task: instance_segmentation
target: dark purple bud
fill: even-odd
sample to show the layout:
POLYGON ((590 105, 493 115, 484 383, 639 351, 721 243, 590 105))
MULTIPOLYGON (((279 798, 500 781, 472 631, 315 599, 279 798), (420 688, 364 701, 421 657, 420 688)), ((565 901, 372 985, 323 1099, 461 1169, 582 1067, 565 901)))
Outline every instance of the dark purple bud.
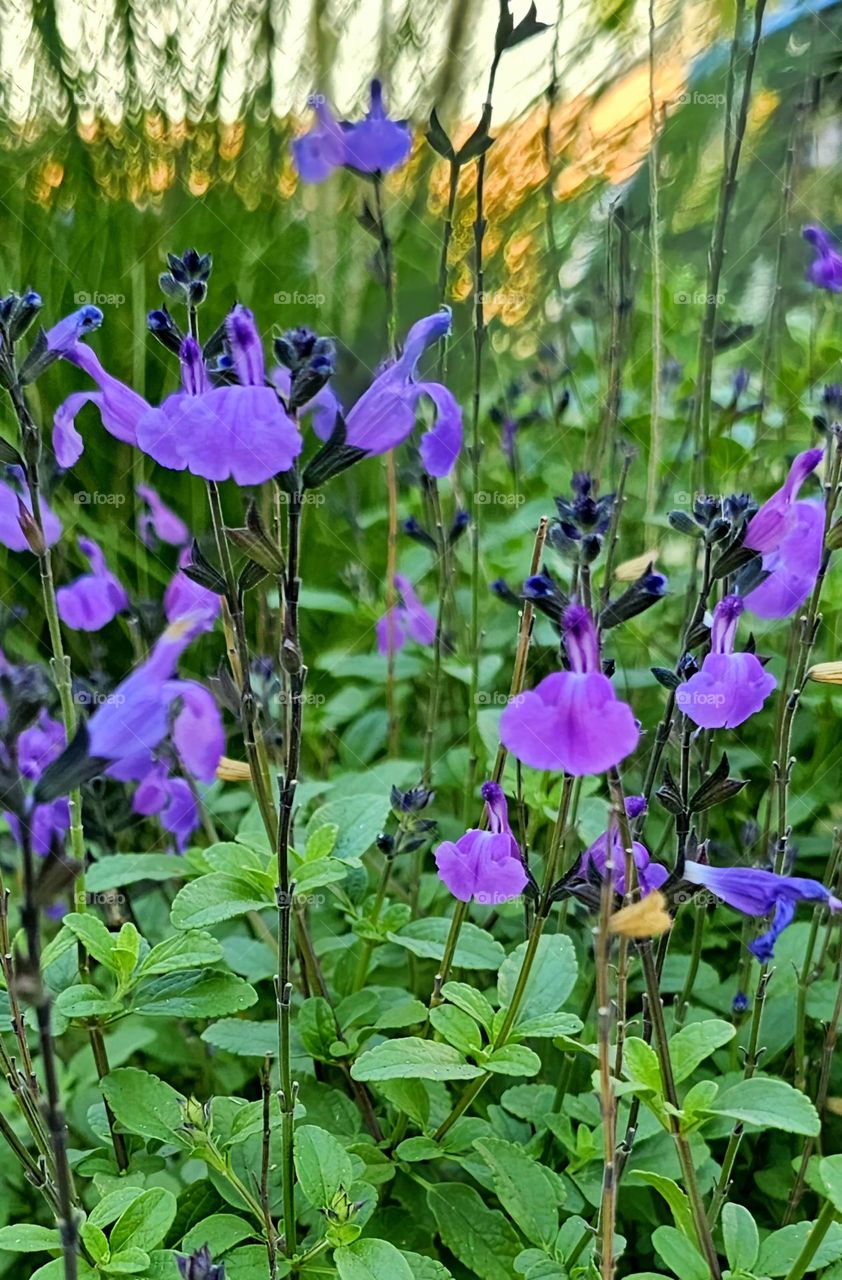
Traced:
POLYGON ((179 354, 184 335, 165 307, 148 312, 147 325, 150 332, 169 350, 175 354, 179 354))
POLYGON ((749 1004, 747 995, 743 991, 738 991, 735 995, 732 1002, 732 1010, 735 1015, 742 1015, 747 1011, 749 1004))
POLYGON ((223 1263, 213 1264, 210 1251, 208 1245, 204 1245, 189 1256, 181 1255, 176 1255, 176 1262, 182 1280, 225 1280, 225 1269, 223 1263))
POLYGON ((664 597, 668 587, 668 580, 664 575, 656 572, 651 564, 638 579, 630 585, 622 595, 607 605, 600 615, 600 624, 603 630, 609 629, 640 614, 664 597))
POLYGON ((458 510, 455 515, 448 535, 450 546, 453 546, 467 529, 470 523, 470 517, 468 512, 464 510, 458 510))
POLYGON ((824 387, 822 398, 822 402, 828 410, 834 413, 838 413, 842 407, 842 385, 838 384, 829 384, 824 387))
POLYGON ((733 380, 733 398, 735 403, 739 400, 740 396, 744 393, 748 386, 750 381, 750 375, 747 369, 741 367, 735 372, 733 380))
POLYGON ((401 791, 393 785, 390 798, 392 808, 396 813, 401 814, 419 812, 430 805, 435 797, 435 792, 425 787, 418 787, 405 791, 401 791))
POLYGON ((679 673, 686 679, 698 672, 700 668, 697 660, 691 653, 685 653, 680 660, 678 666, 679 673))
POLYGON ((490 585, 490 590, 500 599, 520 610, 522 602, 518 596, 508 585, 504 579, 496 579, 490 585))
POLYGON ((437 543, 433 537, 420 523, 415 516, 410 516, 404 520, 402 527, 405 534, 422 545, 433 551, 437 551, 437 543))

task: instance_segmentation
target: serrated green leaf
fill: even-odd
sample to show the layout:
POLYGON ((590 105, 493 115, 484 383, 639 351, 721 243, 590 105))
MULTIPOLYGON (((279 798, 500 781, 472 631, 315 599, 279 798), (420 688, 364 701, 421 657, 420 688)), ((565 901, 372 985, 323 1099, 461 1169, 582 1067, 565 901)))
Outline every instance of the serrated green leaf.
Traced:
POLYGON ((558 1228, 558 1219, 556 1190, 557 1178, 531 1157, 517 1144, 496 1138, 484 1138, 474 1142, 474 1146, 491 1171, 496 1195, 504 1209, 528 1239, 537 1245, 548 1248, 554 1241, 558 1228))
POLYGON ((251 911, 259 911, 273 905, 271 893, 260 893, 254 885, 240 878, 223 873, 215 872, 189 882, 179 891, 172 905, 171 918, 174 927, 182 930, 198 929, 246 914, 251 911))
POLYGON ((450 1251, 467 1269, 469 1274, 483 1280, 512 1280, 514 1259, 522 1248, 518 1237, 502 1213, 488 1208, 474 1188, 464 1184, 448 1182, 430 1187, 427 1192, 427 1202, 435 1218, 442 1241, 450 1251))
MULTIPOLYGON (((569 996, 576 982, 578 967, 572 942, 566 934, 543 935, 539 942, 536 955, 530 971, 525 994, 521 1002, 516 1024, 548 1014, 555 1013, 569 996)), ((528 945, 525 941, 507 956, 498 973, 498 996, 501 1007, 509 1007, 528 945)))
MULTIPOLYGON (((432 917, 413 921, 397 933, 388 932, 389 940, 405 948, 419 957, 439 961, 443 958, 451 923, 449 919, 432 917)), ((469 923, 464 923, 461 929, 453 962, 454 967, 469 969, 498 969, 505 956, 504 948, 485 931, 469 923)))
POLYGON ((414 1280, 413 1273, 407 1261, 398 1249, 387 1241, 374 1238, 366 1238, 334 1250, 334 1260, 340 1280, 414 1280))
POLYGON ((722 1229, 725 1251, 729 1266, 733 1270, 753 1271, 759 1254, 760 1242, 758 1229, 751 1212, 744 1206, 730 1201, 722 1210, 722 1229))
POLYGON ((175 1217, 177 1205, 175 1195, 162 1188, 154 1187, 146 1191, 130 1203, 112 1227, 109 1240, 112 1253, 132 1248, 149 1252, 163 1242, 175 1217))
POLYGON ((426 1079, 431 1080, 470 1079, 482 1074, 481 1069, 464 1061, 463 1055, 451 1045, 425 1040, 418 1037, 406 1037, 385 1041, 364 1052, 356 1061, 350 1071, 354 1079, 364 1081, 403 1079, 426 1079))
POLYGON ((353 1168, 350 1156, 332 1134, 317 1126, 305 1124, 296 1127, 294 1139, 294 1156, 296 1173, 303 1193, 313 1207, 319 1209, 327 1208, 340 1189, 350 1190, 353 1179, 353 1168))
POLYGON ((102 1082, 103 1094, 117 1120, 124 1129, 145 1138, 159 1139, 165 1141, 182 1141, 177 1133, 183 1122, 182 1108, 185 1101, 170 1085, 151 1073, 132 1067, 114 1069, 102 1082))

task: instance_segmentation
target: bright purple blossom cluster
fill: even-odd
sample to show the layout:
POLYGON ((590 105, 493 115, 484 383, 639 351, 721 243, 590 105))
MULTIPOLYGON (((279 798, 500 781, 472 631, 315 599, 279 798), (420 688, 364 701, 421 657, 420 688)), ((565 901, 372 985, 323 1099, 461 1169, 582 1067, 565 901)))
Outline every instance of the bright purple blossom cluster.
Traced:
POLYGON ((411 152, 412 136, 406 122, 391 120, 386 114, 383 101, 382 87, 378 79, 371 82, 369 111, 363 120, 355 123, 337 121, 323 97, 319 96, 310 99, 318 121, 313 129, 292 142, 293 161, 300 176, 305 182, 320 183, 342 166, 369 175, 389 172, 405 162, 411 152))

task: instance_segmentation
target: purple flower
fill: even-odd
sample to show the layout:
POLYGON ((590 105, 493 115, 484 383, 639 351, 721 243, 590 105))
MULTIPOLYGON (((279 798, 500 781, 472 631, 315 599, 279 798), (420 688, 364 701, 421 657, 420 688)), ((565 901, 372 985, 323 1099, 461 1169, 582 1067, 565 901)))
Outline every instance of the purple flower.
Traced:
POLYGON ((161 542, 180 547, 190 542, 190 535, 187 527, 177 514, 164 503, 155 489, 145 484, 139 484, 136 489, 137 496, 145 502, 147 509, 139 519, 139 534, 145 545, 151 546, 153 535, 161 542))
POLYGON ((815 286, 834 292, 842 292, 842 257, 833 240, 825 230, 818 226, 808 226, 803 229, 803 237, 815 250, 816 256, 808 268, 807 277, 815 286))
MULTIPOLYGON (((601 878, 605 877, 610 839, 613 865, 612 880, 616 891, 621 895, 625 894, 625 854, 622 836, 618 825, 614 822, 610 830, 601 834, 582 856, 579 866, 579 875, 586 879, 591 865, 601 878)), ((668 871, 663 865, 651 862, 650 853, 640 841, 632 841, 633 857, 637 873, 637 880, 644 895, 661 886, 668 877, 668 871)), ((625 799, 625 807, 628 818, 633 819, 646 811, 646 802, 642 796, 630 796, 625 799)))
POLYGON ((823 546, 824 510, 820 503, 796 500, 804 479, 818 466, 823 454, 821 447, 801 452, 794 460, 785 483, 750 519, 744 545, 761 553, 763 568, 770 576, 746 596, 746 608, 762 618, 782 618, 799 609, 813 589, 821 564, 823 546))
POLYGON ((436 618, 423 606, 409 580, 402 575, 396 574, 394 581, 400 596, 400 602, 379 619, 376 625, 378 651, 383 655, 400 650, 410 638, 423 646, 434 644, 437 625, 436 618))
POLYGON ((495 782, 486 782, 481 789, 489 821, 489 830, 469 829, 455 843, 446 841, 439 845, 434 854, 439 877, 457 899, 467 902, 473 899, 481 903, 498 904, 518 896, 529 882, 519 847, 509 825, 506 800, 502 789, 495 782))
POLYGON ((515 757, 533 768, 562 771, 575 776, 601 773, 616 765, 634 750, 639 738, 639 730, 630 707, 618 699, 608 679, 601 671, 598 639, 591 615, 585 607, 573 604, 566 609, 561 622, 570 669, 548 676, 533 690, 520 694, 504 710, 500 723, 500 737, 503 744, 515 757))
POLYGON ((202 616, 187 615, 169 626, 159 639, 146 661, 136 668, 98 708, 88 723, 89 757, 108 761, 106 773, 119 780, 141 780, 147 776, 152 765, 154 752, 169 734, 186 769, 195 777, 208 784, 214 780, 216 767, 224 749, 224 734, 219 710, 210 692, 197 682, 176 678, 177 663, 182 653, 203 627, 202 616))
POLYGON ((687 860, 682 877, 691 884, 706 888, 728 905, 746 915, 762 917, 772 913, 772 920, 768 930, 749 944, 749 948, 758 959, 765 962, 773 957, 775 941, 793 919, 797 903, 801 901, 824 901, 833 913, 842 909, 842 903, 819 882, 808 878, 782 876, 763 869, 735 867, 719 868, 687 860))
MULTIPOLYGON (((13 551, 26 551, 30 549, 20 522, 21 507, 27 513, 31 513, 31 506, 28 496, 0 479, 0 544, 13 551)), ((41 508, 44 533, 48 546, 55 544, 61 536, 62 528, 60 520, 42 500, 41 508)), ((17 480, 20 469, 15 467, 9 469, 12 476, 17 480)))
POLYGON ((168 622, 172 623, 188 615, 192 616, 192 624, 197 632, 212 630, 220 611, 220 598, 212 591, 202 586, 189 577, 183 570, 190 562, 190 550, 185 546, 179 556, 179 567, 165 590, 163 602, 165 615, 168 622))
POLYGON ((46 332, 46 346, 48 351, 57 355, 71 358, 74 347, 80 339, 100 326, 104 318, 101 309, 92 305, 85 305, 58 322, 46 332))
POLYGON ((181 1280, 225 1280, 225 1268, 223 1263, 213 1264, 209 1246, 205 1244, 190 1255, 176 1255, 176 1262, 181 1280))
POLYGON ((677 706, 691 721, 701 728, 735 728, 761 709, 767 697, 776 686, 776 680, 753 653, 733 651, 738 621, 745 607, 741 598, 731 595, 719 602, 714 611, 711 632, 711 650, 704 658, 701 669, 679 688, 676 695, 677 706))
POLYGON ((266 386, 263 353, 252 313, 240 305, 233 307, 226 322, 227 340, 239 385, 211 386, 200 348, 193 338, 187 337, 181 345, 182 389, 171 395, 158 407, 150 407, 142 397, 105 372, 94 353, 80 345, 67 354, 97 382, 99 392, 74 393, 56 412, 53 442, 57 458, 61 466, 72 466, 82 453, 82 440, 74 425, 75 414, 88 400, 98 405, 105 428, 119 439, 136 445, 166 468, 179 471, 187 469, 201 478, 220 481, 231 478, 241 485, 258 484, 291 467, 302 446, 301 435, 271 386, 266 386))
POLYGON ((74 630, 99 631, 111 621, 121 611, 128 608, 129 600, 126 591, 118 580, 107 568, 103 553, 96 543, 82 536, 78 541, 79 548, 89 562, 92 572, 78 578, 71 584, 59 588, 56 594, 59 616, 66 626, 74 630))
POLYGON ((232 309, 226 323, 227 338, 239 384, 211 388, 198 344, 191 338, 185 338, 181 350, 183 390, 168 397, 159 408, 148 410, 136 424, 138 446, 165 467, 217 481, 233 478, 240 485, 258 484, 291 467, 302 448, 302 439, 295 422, 289 417, 273 387, 266 385, 262 343, 251 312, 239 305, 232 309))
POLYGON ((189 842, 189 838, 200 823, 198 807, 193 791, 184 779, 170 777, 167 765, 157 761, 146 777, 142 780, 135 793, 132 804, 133 811, 146 816, 158 815, 163 828, 175 836, 177 849, 180 854, 189 842))
MULTIPOLYGON (((48 765, 62 753, 66 739, 63 725, 49 716, 43 708, 36 721, 20 733, 17 742, 17 762, 21 776, 36 783, 48 765)), ((47 856, 56 839, 63 840, 71 825, 68 798, 62 797, 51 802, 35 805, 30 820, 33 851, 40 856, 47 856)), ((3 815, 16 842, 20 844, 20 826, 16 816, 7 812, 3 815)))
POLYGON ((99 390, 72 393, 59 407, 54 415, 53 448, 59 466, 66 469, 75 465, 83 451, 83 440, 75 425, 75 417, 84 405, 91 402, 98 407, 102 422, 108 432, 123 443, 137 444, 136 427, 140 417, 150 409, 143 397, 112 376, 104 369, 95 353, 82 343, 68 349, 64 354, 67 359, 84 370, 98 386, 99 390))
MULTIPOLYGON (((460 408, 451 392, 440 383, 416 380, 416 367, 421 355, 432 343, 450 333, 451 315, 449 308, 443 309, 418 321, 410 330, 400 358, 380 372, 371 385, 357 401, 346 416, 346 445, 363 450, 370 455, 379 455, 394 449, 410 436, 415 426, 418 401, 425 396, 433 402, 435 417, 433 425, 421 438, 420 449, 422 464, 430 475, 440 477, 449 475, 458 457, 462 441, 462 417, 460 408)), ((322 399, 321 412, 314 414, 313 429, 318 437, 326 441, 333 430, 338 402, 322 399)))
POLYGON ((321 183, 339 167, 345 166, 367 174, 386 173, 402 165, 410 155, 413 137, 406 123, 391 120, 385 113, 381 83, 374 79, 371 84, 371 106, 366 118, 358 123, 338 122, 323 98, 311 98, 317 117, 317 125, 311 130, 291 143, 294 166, 305 182, 321 183))

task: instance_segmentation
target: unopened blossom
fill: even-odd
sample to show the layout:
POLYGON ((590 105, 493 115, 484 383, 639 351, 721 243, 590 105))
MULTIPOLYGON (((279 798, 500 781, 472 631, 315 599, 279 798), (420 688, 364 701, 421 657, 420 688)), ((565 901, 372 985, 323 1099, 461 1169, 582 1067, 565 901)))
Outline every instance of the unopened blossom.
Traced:
POLYGON ((78 541, 79 549, 89 562, 91 572, 81 576, 70 584, 59 588, 56 593, 57 605, 60 618, 70 629, 94 632, 102 629, 120 612, 129 607, 129 598, 123 586, 116 577, 107 567, 101 548, 91 539, 81 537, 78 541))
POLYGON ((803 229, 803 237, 813 247, 816 255, 808 268, 807 277, 815 286, 834 292, 842 292, 842 255, 830 235, 820 226, 808 226, 803 229))
MULTIPOLYGON (((7 469, 12 483, 0 479, 0 544, 13 551, 29 551, 30 547, 21 524, 21 515, 31 516, 31 504, 23 482, 22 470, 17 467, 7 469)), ((41 504, 41 513, 44 536, 48 546, 55 544, 61 536, 62 528, 61 521, 42 499, 41 504)))
MULTIPOLYGON (((419 446, 422 464, 430 475, 440 477, 448 475, 457 461, 462 443, 462 416, 460 407, 451 392, 440 383, 418 380, 416 370, 419 359, 429 346, 451 332, 451 314, 448 307, 420 320, 410 329, 401 355, 396 361, 382 370, 345 416, 345 446, 359 449, 370 455, 381 455, 405 442, 414 430, 419 402, 425 397, 432 402, 435 416, 432 426, 422 435, 419 446)), ((328 440, 333 431, 337 412, 342 408, 329 388, 323 388, 317 397, 302 408, 313 411, 312 428, 319 439, 328 440)))
POLYGON ((763 618, 782 618, 800 608, 812 590, 820 569, 823 550, 824 508, 820 502, 799 499, 798 494, 805 479, 820 464, 823 454, 821 447, 801 452, 793 462, 784 485, 750 519, 744 545, 761 553, 763 569, 770 575, 745 597, 746 609, 763 618))
POLYGON ((562 618, 562 630, 570 669, 549 675, 532 690, 519 694, 504 710, 500 723, 500 741, 518 759, 533 768, 562 771, 576 777, 602 773, 618 764, 636 748, 639 737, 639 730, 630 706, 617 698, 610 681, 601 670, 599 643, 592 617, 585 607, 574 603, 566 609, 562 618))
POLYGON ((214 1264, 209 1247, 207 1243, 189 1255, 176 1255, 176 1262, 180 1277, 184 1280, 225 1280, 225 1268, 223 1263, 214 1264))
POLYGON ((740 597, 731 595, 719 602, 714 611, 711 629, 711 649, 704 659, 700 670, 676 691, 676 701, 680 710, 697 726, 708 729, 737 727, 762 708, 766 699, 778 683, 754 653, 733 651, 738 621, 746 606, 740 597))
POLYGON ((376 631, 378 650, 383 655, 401 650, 409 639, 423 645, 434 644, 437 626, 436 619, 420 601, 411 582, 404 575, 396 574, 394 580, 395 586, 400 596, 400 601, 383 615, 376 624, 376 631))
POLYGON ((379 80, 372 80, 369 111, 363 120, 355 123, 337 121, 323 97, 310 99, 318 118, 315 126, 307 133, 293 140, 291 147, 295 167, 303 181, 317 183, 324 180, 340 167, 347 167, 369 175, 389 172, 405 162, 411 152, 412 136, 406 122, 392 120, 387 116, 383 101, 382 85, 379 80))
POLYGON ((68 356, 79 340, 100 326, 103 320, 103 312, 94 305, 86 304, 58 322, 45 332, 47 350, 62 356, 68 356))
POLYGON ((520 849, 509 824, 506 798, 501 787, 493 782, 486 782, 482 788, 488 819, 488 830, 469 829, 455 842, 446 841, 439 845, 434 854, 439 877, 456 899, 467 902, 472 899, 480 903, 497 904, 518 896, 526 886, 528 879, 520 849))
POLYGON ((760 917, 772 914, 772 919, 768 929, 749 944, 749 949, 760 960, 765 962, 773 957, 775 943, 782 932, 792 921, 798 903, 802 901, 824 902, 833 913, 842 910, 842 902, 817 880, 800 877, 779 875, 766 869, 738 867, 716 867, 688 860, 684 866, 683 877, 688 883, 705 888, 728 905, 746 915, 760 917))
MULTIPOLYGON (((621 895, 625 895, 625 848, 619 824, 615 822, 608 831, 602 833, 585 852, 580 860, 579 871, 583 878, 587 878, 591 866, 602 879, 606 876, 609 848, 611 852, 612 872, 612 881, 617 892, 621 895)), ((652 862, 648 849, 640 841, 632 840, 633 858, 636 870, 637 882, 644 895, 660 887, 668 877, 668 870, 660 864, 652 862)), ((633 820, 646 812, 646 802, 643 796, 630 796, 625 799, 626 816, 633 820)))
POLYGON ((153 535, 161 542, 180 547, 186 546, 190 539, 189 530, 180 517, 165 504, 155 489, 147 484, 139 484, 136 488, 136 494, 144 503, 146 508, 139 520, 139 534, 145 545, 151 546, 153 535))

